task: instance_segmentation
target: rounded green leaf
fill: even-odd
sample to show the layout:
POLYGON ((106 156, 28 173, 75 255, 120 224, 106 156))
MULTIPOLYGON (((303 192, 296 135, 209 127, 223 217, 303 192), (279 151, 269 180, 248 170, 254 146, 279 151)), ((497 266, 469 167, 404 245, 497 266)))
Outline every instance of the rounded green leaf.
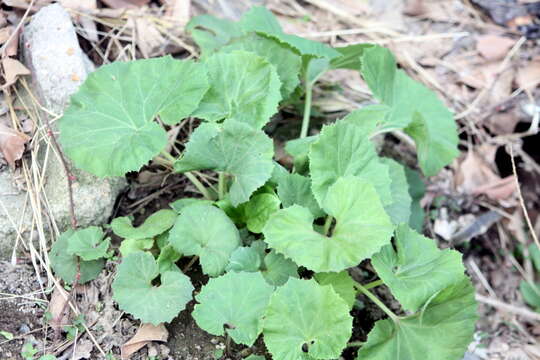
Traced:
POLYGON ((170 271, 178 269, 175 263, 183 256, 175 250, 170 243, 162 248, 157 259, 157 263, 159 268, 159 272, 162 273, 166 271, 170 271))
POLYGON ((111 223, 111 228, 116 235, 124 238, 137 240, 142 239, 152 238, 163 233, 173 226, 177 216, 176 211, 164 209, 166 210, 160 210, 151 215, 145 220, 143 224, 137 227, 133 227, 130 217, 123 217, 115 218, 111 223))
POLYGON ((368 340, 359 351, 357 360, 422 360, 426 359, 449 360, 461 359, 473 338, 477 317, 477 307, 474 297, 474 290, 469 279, 463 276, 460 281, 444 290, 431 301, 424 310, 416 314, 400 319, 398 323, 394 324, 391 319, 379 320, 368 335, 368 340))
POLYGON ((188 277, 179 271, 167 271, 160 274, 157 263, 151 254, 144 252, 136 252, 126 257, 118 267, 116 277, 112 285, 113 293, 113 299, 118 303, 119 308, 127 312, 143 322, 157 325, 164 322, 169 322, 183 310, 185 306, 192 298, 193 287, 188 277), (152 282, 160 275, 160 286, 154 286, 152 282))
POLYGON ((94 226, 87 227, 89 228, 77 230, 72 234, 68 241, 67 252, 70 254, 79 256, 82 260, 87 261, 95 260, 106 257, 110 243, 110 239, 104 239, 104 234, 101 228, 94 226))
POLYGON ((311 190, 311 180, 307 177, 297 174, 290 174, 288 173, 281 177, 278 182, 277 192, 285 208, 296 204, 308 208, 315 218, 324 217, 324 213, 315 199, 311 190))
POLYGON ((279 43, 279 41, 251 33, 241 38, 235 40, 229 45, 221 49, 222 52, 230 52, 236 50, 243 50, 254 53, 264 58, 275 67, 281 83, 281 95, 284 100, 292 93, 299 83, 299 75, 302 63, 301 57, 295 53, 292 49, 279 43))
POLYGON ((276 195, 268 193, 263 193, 253 196, 245 205, 246 223, 248 230, 254 233, 261 233, 263 228, 271 214, 279 210, 281 203, 280 199, 276 195))
POLYGON ((321 286, 313 280, 303 280, 291 278, 286 284, 276 290, 270 300, 263 322, 263 333, 265 343, 273 358, 283 360, 295 360, 305 358, 306 355, 316 359, 338 359, 352 334, 352 318, 349 313, 349 307, 341 297, 329 286, 321 286))
POLYGON ((135 252, 140 251, 148 250, 152 248, 154 244, 154 238, 149 238, 147 239, 124 239, 120 245, 119 250, 122 256, 125 257, 130 254, 135 252))
POLYGON ((276 113, 281 96, 280 92, 281 84, 274 66, 263 58, 252 53, 243 51, 236 51, 229 53, 217 53, 208 58, 205 62, 210 82, 210 87, 193 116, 213 122, 229 119, 248 124, 254 128, 260 129, 269 121, 271 116, 276 113))
POLYGON ((232 222, 221 209, 207 204, 193 204, 183 209, 182 213, 178 217, 174 225, 169 234, 169 243, 179 252, 188 256, 195 255, 199 256, 202 269, 205 274, 212 276, 219 276, 225 269, 232 253, 240 244, 240 238, 238 230, 232 222))
POLYGON ((280 210, 272 215, 263 230, 265 240, 270 247, 283 254, 298 264, 317 272, 337 272, 359 264, 363 260, 370 257, 390 241, 393 230, 393 226, 379 199, 379 195, 371 184, 361 179, 354 177, 347 177, 338 179, 329 189, 323 205, 325 212, 336 219, 336 225, 331 236, 326 236, 317 232, 313 228, 314 217, 308 209, 296 205, 280 210))
POLYGON ((355 283, 347 271, 342 271, 338 273, 334 272, 324 273, 317 273, 313 276, 320 285, 331 285, 336 292, 348 305, 351 310, 355 302, 357 293, 355 287, 355 283))
POLYGON ((68 284, 73 283, 77 274, 77 261, 80 261, 80 278, 78 282, 80 285, 96 278, 104 267, 104 259, 100 259, 91 261, 86 261, 78 260, 77 256, 67 252, 70 237, 74 234, 74 230, 68 230, 60 235, 60 236, 52 246, 49 254, 49 258, 53 271, 68 284))
POLYGON ((211 123, 205 123, 201 125, 193 132, 187 145, 182 158, 175 163, 175 170, 179 172, 207 169, 222 171, 232 176, 233 181, 229 190, 230 202, 235 206, 248 201, 253 192, 263 185, 270 177, 274 168, 272 158, 274 153, 272 140, 261 130, 257 130, 246 124, 235 121, 229 120, 221 126, 211 123))
POLYGON ((237 343, 251 346, 262 331, 261 320, 274 288, 266 282, 260 273, 256 272, 251 273, 245 272, 230 272, 220 277, 211 279, 201 290, 196 299, 199 304, 195 305, 192 315, 199 327, 214 335, 224 335, 225 329, 231 338, 237 343))
POLYGON ((298 278, 298 266, 291 260, 286 258, 281 254, 277 253, 273 250, 265 255, 262 266, 261 271, 262 274, 268 283, 274 286, 280 286, 286 283, 290 277, 298 278))
POLYGON ((261 256, 255 248, 251 247, 238 247, 231 255, 226 270, 229 271, 231 270, 236 271, 254 272, 258 271, 261 265, 261 256))
POLYGON ((72 96, 70 105, 59 122, 61 143, 65 152, 78 167, 99 176, 120 176, 130 171, 137 170, 160 152, 168 142, 165 130, 153 120, 159 115, 162 121, 168 124, 174 124, 191 114, 196 108, 208 88, 208 82, 204 66, 190 61, 178 61, 169 56, 160 58, 139 60, 131 62, 117 62, 103 66, 89 76, 76 94, 72 96), (165 69, 168 76, 163 76, 165 69))
POLYGON ((309 156, 313 193, 321 207, 329 188, 342 176, 354 176, 362 179, 374 185, 384 205, 393 202, 390 189, 391 179, 389 175, 388 166, 381 162, 367 134, 359 127, 344 121, 339 121, 332 125, 324 126, 318 140, 312 144, 309 156))
POLYGON ((390 289, 393 294, 406 310, 415 311, 422 307, 434 294, 451 285, 464 274, 465 270, 461 260, 461 254, 456 251, 447 249, 439 250, 434 241, 417 233, 406 225, 402 224, 397 228, 395 239, 396 252, 392 245, 387 245, 377 254, 373 256, 372 263, 379 276, 390 289))

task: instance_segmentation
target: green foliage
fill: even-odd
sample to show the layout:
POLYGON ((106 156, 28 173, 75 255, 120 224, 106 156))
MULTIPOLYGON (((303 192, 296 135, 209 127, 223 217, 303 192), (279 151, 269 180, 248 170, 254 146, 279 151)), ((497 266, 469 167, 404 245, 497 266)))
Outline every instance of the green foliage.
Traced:
POLYGON ((161 272, 154 258, 151 254, 143 252, 136 252, 125 257, 118 268, 116 277, 112 285, 113 293, 113 298, 118 304, 121 309, 131 314, 142 321, 156 325, 163 322, 170 322, 185 306, 192 298, 193 287, 188 277, 180 272, 174 271, 161 272), (152 282, 159 276, 160 286, 154 286, 152 282))
MULTIPOLYGON (((103 259, 98 259, 89 261, 85 261, 81 259, 76 255, 68 251, 72 238, 79 232, 71 230, 68 230, 60 235, 56 241, 52 246, 49 254, 49 258, 52 268, 57 275, 64 280, 65 283, 70 284, 75 281, 79 269, 80 273, 79 284, 83 284, 96 278, 104 267, 104 263, 103 259)), ((82 237, 76 236, 77 240, 82 237)))
POLYGON ((198 303, 195 307, 192 314, 199 327, 214 335, 224 335, 225 331, 235 342, 251 346, 258 337, 262 330, 261 320, 266 309, 268 302, 273 291, 273 287, 268 284, 260 273, 236 272, 232 271, 220 277, 212 279, 204 286, 196 297, 198 303))
MULTIPOLYGON (((236 343, 252 346, 262 334, 267 348, 275 360, 339 359, 352 334, 352 309, 360 292, 389 316, 379 320, 358 352, 358 359, 428 359, 459 360, 471 340, 476 314, 473 288, 465 275, 459 252, 438 249, 434 241, 420 235, 425 217, 420 203, 426 188, 419 174, 394 160, 380 157, 372 139, 383 132, 403 131, 416 141, 419 165, 425 175, 433 175, 457 155, 457 131, 452 116, 435 94, 400 71, 391 52, 376 45, 360 44, 334 49, 327 45, 285 33, 271 11, 255 6, 237 22, 204 15, 193 18, 186 28, 200 48, 201 56, 198 61, 176 60, 168 57, 105 65, 89 76, 60 121, 61 143, 76 166, 100 176, 123 175, 148 163, 183 173, 204 198, 181 198, 169 204, 171 209, 157 211, 135 228, 130 217, 114 218, 110 229, 123 240, 119 248, 122 257, 112 287, 119 308, 144 322, 156 324, 173 320, 192 298, 193 287, 187 275, 202 270, 204 286, 197 292, 193 318, 201 328, 215 335, 227 335, 236 343), (318 135, 308 136, 313 86, 324 73, 339 68, 360 71, 378 103, 359 108, 332 124, 324 125, 318 135), (290 122, 290 112, 284 112, 269 124, 282 105, 297 104, 305 97, 303 126, 298 139, 271 138, 284 122, 290 122), (196 126, 186 143, 173 147, 177 158, 165 152, 169 128, 189 116, 196 126), (403 316, 396 315, 368 289, 386 285, 402 306, 403 316), (360 266, 375 270, 379 278, 364 287, 360 266), (274 139, 293 158, 274 156, 274 139)), ((109 241, 98 227, 65 232, 53 245, 49 256, 53 270, 69 284, 74 282, 80 268, 80 284, 96 277, 104 266, 103 258, 110 258, 109 241)), ((538 306, 535 284, 523 283, 521 292, 531 305, 538 306)), ((529 251, 538 268, 540 261, 538 248, 529 251)))
POLYGON ((160 58, 141 60, 126 63, 118 62, 101 67, 99 71, 91 73, 76 94, 72 96, 70 105, 59 122, 61 143, 64 151, 78 167, 99 176, 118 176, 140 168, 163 150, 167 142, 167 133, 154 120, 158 115, 164 123, 172 125, 190 115, 197 107, 208 86, 206 71, 203 65, 189 61, 177 61, 168 56, 160 58), (167 69, 168 75, 163 77, 163 69, 167 69))
POLYGON ((339 357, 351 335, 352 327, 352 318, 349 313, 349 305, 329 286, 322 286, 313 280, 303 280, 291 278, 286 284, 276 290, 272 296, 263 321, 263 331, 265 344, 275 359, 292 360, 304 358, 304 354, 317 359, 334 359, 339 357))

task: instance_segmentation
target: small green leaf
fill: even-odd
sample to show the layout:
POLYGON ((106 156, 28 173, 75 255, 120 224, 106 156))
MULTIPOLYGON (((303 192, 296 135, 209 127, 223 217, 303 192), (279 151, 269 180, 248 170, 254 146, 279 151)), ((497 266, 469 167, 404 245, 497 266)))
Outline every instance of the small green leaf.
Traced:
POLYGON ((280 286, 286 283, 289 278, 298 278, 298 267, 292 260, 285 258, 282 254, 278 254, 273 250, 264 257, 262 268, 261 272, 265 279, 268 283, 274 286, 280 286))
POLYGON ((87 227, 89 228, 77 230, 69 237, 67 251, 70 254, 79 256, 82 260, 87 261, 95 260, 103 258, 107 255, 107 251, 110 245, 110 239, 103 240, 104 234, 101 228, 94 226, 87 227))
POLYGON ((311 270, 319 272, 337 272, 356 265, 365 259, 370 257, 383 246, 389 243, 393 230, 393 226, 380 201, 379 196, 372 185, 356 177, 339 178, 329 189, 323 205, 325 212, 336 219, 336 225, 333 232, 329 237, 319 233, 313 229, 313 216, 308 209, 297 205, 282 209, 272 215, 263 230, 266 242, 274 249, 297 263, 311 270))
POLYGON ((141 251, 148 250, 152 248, 154 244, 154 239, 151 238, 147 239, 126 239, 122 241, 120 245, 119 250, 122 256, 125 257, 130 254, 136 252, 141 251))
POLYGON ((311 145, 319 139, 319 135, 312 135, 314 136, 309 136, 302 138, 295 139, 288 141, 285 146, 285 151, 295 159, 295 160, 300 158, 307 157, 309 153, 311 145))
POLYGON ((169 204, 169 205, 172 209, 178 213, 179 213, 183 210, 182 209, 190 205, 197 203, 203 203, 211 205, 214 201, 204 199, 202 198, 183 198, 175 201, 169 204))
POLYGON ((254 272, 258 271, 262 263, 260 254, 252 247, 237 247, 231 255, 226 270, 229 271, 233 270, 234 271, 254 272))
POLYGON ((407 179, 410 197, 412 198, 411 209, 411 214, 409 223, 410 227, 420 233, 422 232, 425 217, 425 213, 420 203, 425 193, 425 186, 420 175, 418 171, 413 170, 405 166, 405 171, 407 179))
POLYGON ((412 200, 409 193, 407 179, 404 166, 389 158, 383 158, 382 162, 388 166, 390 178, 391 178, 391 186, 392 202, 385 205, 385 209, 395 225, 402 223, 409 223, 411 211, 412 200))
POLYGON ((143 322, 157 325, 163 322, 169 322, 181 312, 191 299, 194 288, 186 275, 176 271, 167 271, 160 274, 157 263, 151 254, 143 252, 136 252, 126 257, 118 267, 116 277, 112 285, 113 293, 113 298, 118 304, 120 309, 124 310, 143 322), (160 275, 160 286, 153 286, 152 282, 160 275))
POLYGON ((535 243, 531 243, 528 247, 529 255, 531 258, 533 263, 536 270, 540 272, 540 250, 536 244, 535 243))
POLYGON ((14 337, 14 336, 11 332, 0 330, 0 336, 1 334, 4 338, 8 340, 12 340, 14 337))
POLYGON ((333 272, 329 273, 316 273, 314 276, 317 282, 321 285, 330 285, 339 296, 346 302, 350 309, 352 309, 354 305, 356 298, 356 294, 355 283, 347 271, 342 271, 338 273, 333 272))
POLYGON ((372 46, 364 51, 362 57, 362 74, 376 98, 382 103, 390 107, 385 121, 387 129, 402 129, 416 141, 418 157, 421 169, 428 176, 434 175, 443 167, 450 163, 458 155, 457 146, 458 140, 456 124, 451 113, 433 91, 430 90, 420 83, 413 80, 402 70, 397 70, 394 57, 388 50, 378 46, 372 46))
POLYGON ((172 271, 177 269, 175 264, 182 256, 182 254, 176 251, 171 244, 169 244, 162 248, 159 255, 157 259, 157 263, 159 268, 159 273, 163 273, 167 271, 172 271))
POLYGON ((309 178, 296 174, 289 174, 289 173, 279 181, 277 191, 280 198, 285 208, 289 207, 296 204, 297 205, 308 208, 316 219, 325 215, 315 199, 311 190, 311 181, 309 178))
POLYGON ((224 335, 225 331, 237 343, 251 346, 262 331, 261 320, 274 288, 267 283, 260 273, 236 272, 230 272, 220 277, 210 279, 196 297, 198 303, 191 314, 199 327, 214 335, 224 335))
MULTIPOLYGON (((49 255, 51 266, 55 273, 68 284, 72 284, 76 278, 77 272, 77 263, 78 259, 75 255, 68 253, 67 248, 68 250, 69 241, 74 232, 73 230, 68 230, 60 235, 60 236, 52 246, 49 255)), ((96 278, 104 267, 104 259, 97 259, 99 260, 87 261, 80 261, 80 278, 78 282, 80 285, 96 278)))
POLYGON ((341 297, 329 286, 321 286, 313 280, 303 280, 291 278, 286 284, 276 290, 270 300, 263 323, 263 333, 265 343, 269 351, 275 359, 286 360, 304 359, 306 355, 316 359, 338 359, 352 334, 352 318, 349 314, 349 307, 341 297))
POLYGON ((255 34, 250 34, 246 36, 235 40, 229 45, 219 50, 222 52, 230 52, 236 50, 242 50, 252 52, 265 59, 274 66, 281 82, 281 96, 284 100, 292 93, 299 83, 299 75, 302 63, 301 57, 288 47, 281 44, 278 41, 255 34))
POLYGON ((26 360, 32 360, 34 356, 38 351, 38 349, 34 348, 33 344, 29 342, 28 342, 24 344, 21 350, 21 356, 26 360))
POLYGON ((200 47, 203 59, 229 43, 233 39, 241 36, 244 34, 241 26, 237 23, 227 19, 222 19, 207 14, 193 17, 186 26, 186 32, 190 33, 197 45, 200 47))
POLYGON ((406 310, 415 311, 419 309, 436 293, 453 284, 456 280, 461 278, 465 270, 461 260, 461 254, 453 250, 439 250, 434 241, 417 233, 406 225, 402 224, 396 230, 395 243, 397 254, 392 245, 387 245, 377 254, 373 256, 372 263, 379 276, 390 289, 393 294, 406 310))
POLYGON ((72 96, 70 105, 59 122, 60 132, 59 139, 65 152, 79 168, 99 176, 121 176, 130 171, 138 170, 145 164, 162 151, 167 142, 167 133, 154 119, 159 115, 162 121, 171 125, 190 115, 197 107, 208 88, 208 82, 204 66, 190 61, 180 61, 168 56, 160 58, 147 59, 130 62, 117 62, 103 66, 89 75, 76 94, 72 96), (163 69, 167 69, 167 76, 163 77, 163 69))
POLYGON ((248 201, 252 193, 267 182, 273 172, 273 143, 262 131, 256 130, 245 124, 229 120, 224 123, 222 128, 218 125, 210 123, 201 124, 192 134, 182 158, 175 163, 175 170, 179 172, 207 169, 211 169, 224 172, 231 175, 234 179, 230 188, 230 200, 233 206, 248 201))
POLYGON ((360 71, 361 69, 361 57, 365 50, 373 46, 372 44, 356 44, 348 46, 333 48, 341 54, 341 56, 332 59, 331 64, 331 69, 348 69, 360 71))
POLYGON ((188 207, 184 208, 183 212, 179 215, 174 226, 170 231, 169 236, 169 240, 175 250, 187 256, 195 255, 199 256, 203 272, 208 275, 213 276, 219 276, 225 269, 232 253, 240 244, 240 237, 238 231, 232 222, 221 209, 210 205, 202 204, 195 204, 188 207))
POLYGON ((373 144, 369 140, 368 135, 355 125, 341 121, 329 126, 324 126, 318 140, 312 144, 309 156, 312 181, 312 190, 318 202, 322 207, 328 190, 340 177, 353 175, 374 185, 384 205, 391 203, 392 199, 390 187, 391 183, 388 167, 380 161, 373 144))
POLYGON ((248 230, 254 233, 261 233, 263 228, 271 214, 279 210, 281 203, 280 199, 275 194, 264 193, 253 196, 245 205, 246 223, 248 230))
POLYGON ((176 219, 177 215, 176 211, 164 209, 166 210, 160 210, 151 215, 145 220, 143 224, 138 227, 133 227, 131 219, 128 217, 123 217, 115 218, 111 223, 111 228, 116 235, 127 239, 133 239, 135 240, 152 238, 163 233, 172 227, 176 219))
POLYGON ((525 280, 521 280, 520 285, 520 291, 526 303, 535 309, 540 309, 540 283, 531 284, 525 280))
POLYGON ((245 358, 245 360, 266 360, 264 356, 258 355, 256 355, 252 354, 245 358))
POLYGON ((375 327, 369 333, 367 342, 359 350, 357 360, 410 360, 422 359, 455 360, 462 358, 468 346, 473 339, 477 317, 477 307, 474 297, 474 290, 469 279, 462 275, 462 280, 441 292, 428 304, 425 310, 417 314, 400 319, 398 324, 394 324, 391 319, 380 320, 375 323, 375 327))
POLYGON ((228 121, 233 120, 247 124, 256 129, 260 129, 269 121, 271 116, 277 112, 277 107, 281 98, 281 83, 277 74, 275 67, 263 58, 252 53, 243 51, 234 51, 230 53, 217 53, 206 60, 210 83, 210 87, 193 116, 209 121, 216 122, 226 119, 228 121))
POLYGON ((38 359, 41 360, 57 360, 57 357, 53 355, 49 354, 47 354, 42 356, 38 359))

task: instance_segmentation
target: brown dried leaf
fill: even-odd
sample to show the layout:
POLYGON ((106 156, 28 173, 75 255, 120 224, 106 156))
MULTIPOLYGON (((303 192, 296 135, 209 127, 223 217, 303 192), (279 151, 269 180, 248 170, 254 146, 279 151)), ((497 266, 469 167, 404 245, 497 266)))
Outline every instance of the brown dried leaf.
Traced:
MULTIPOLYGON (((494 173, 489 164, 487 159, 477 150, 470 150, 467 154, 463 161, 460 164, 456 172, 455 181, 458 190, 468 194, 473 194, 477 188, 488 183, 494 182, 500 179, 500 177, 494 173)), ((485 154, 492 153, 493 149, 487 148, 481 149, 485 154)))
POLYGON ((477 188, 472 191, 471 195, 485 195, 493 200, 497 200, 498 201, 507 199, 515 193, 516 189, 515 183, 515 179, 514 175, 512 175, 502 179, 498 179, 477 187, 477 188))
POLYGON ((91 352, 94 346, 93 342, 91 340, 87 339, 81 339, 75 344, 72 356, 68 359, 72 360, 91 359, 92 357, 91 352))
POLYGON ((13 31, 15 30, 15 26, 8 26, 0 30, 0 44, 5 47, 5 51, 3 55, 8 57, 17 55, 20 30, 16 34, 12 36, 13 31), (8 39, 10 43, 3 45, 8 41, 8 39))
POLYGON ((189 22, 191 9, 191 0, 164 0, 166 7, 166 15, 172 18, 176 22, 178 22, 178 26, 183 27, 189 22))
POLYGON ((537 87, 538 84, 540 84, 540 58, 536 58, 524 66, 519 68, 518 71, 516 80, 517 84, 520 88, 531 90, 537 87))
POLYGON ((2 124, 0 124, 0 151, 3 155, 10 167, 15 168, 15 161, 21 159, 25 149, 25 145, 30 139, 30 137, 23 133, 17 131, 13 129, 2 124))
POLYGON ((71 15, 74 20, 81 25, 84 30, 86 34, 87 39, 93 42, 98 42, 98 37, 96 24, 89 16, 80 15, 80 13, 91 13, 97 10, 97 0, 60 0, 60 3, 64 8, 76 10, 76 12, 71 12, 71 15))
POLYGON ((136 39, 136 43, 138 47, 143 54, 145 58, 151 57, 158 51, 165 42, 165 38, 148 18, 140 17, 137 18, 133 17, 128 20, 128 27, 135 27, 136 39))
POLYGON ((142 324, 140 328, 138 329, 136 334, 121 347, 121 359, 128 359, 130 356, 149 343, 153 341, 166 342, 168 338, 168 332, 164 325, 160 323, 157 327, 151 324, 142 324))
POLYGON ((123 8, 135 8, 143 6, 149 3, 150 0, 102 0, 106 5, 114 9, 123 8))
POLYGON ((48 311, 51 315, 50 326, 55 330, 60 329, 68 323, 66 318, 69 313, 69 308, 66 304, 69 297, 68 293, 61 287, 55 286, 54 290, 51 296, 48 307, 48 311))
POLYGON ((509 50, 514 45, 516 41, 506 37, 494 35, 482 35, 477 38, 477 43, 476 47, 478 52, 486 59, 492 61, 500 60, 504 58, 509 50))
POLYGON ((30 75, 30 70, 25 67, 22 63, 17 60, 8 57, 2 60, 2 65, 4 74, 5 82, 2 87, 5 88, 12 85, 16 82, 18 76, 25 75, 30 75))
POLYGON ((406 6, 404 10, 404 14, 410 16, 418 16, 422 15, 427 12, 425 11, 427 10, 424 4, 424 0, 408 0, 406 6))

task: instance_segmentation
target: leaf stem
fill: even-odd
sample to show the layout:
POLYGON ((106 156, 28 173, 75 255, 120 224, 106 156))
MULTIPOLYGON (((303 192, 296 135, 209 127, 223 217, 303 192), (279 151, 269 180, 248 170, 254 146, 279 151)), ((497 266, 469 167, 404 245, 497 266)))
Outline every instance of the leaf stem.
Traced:
POLYGON ((379 279, 371 282, 364 285, 362 286, 367 290, 368 290, 379 286, 384 284, 383 280, 379 279))
POLYGON ((174 164, 174 162, 178 159, 176 159, 169 153, 164 150, 163 150, 159 153, 162 155, 168 160, 171 161, 172 164, 174 164))
POLYGON ((323 229, 323 233, 326 237, 327 236, 330 230, 330 228, 334 218, 330 215, 329 214, 326 218, 323 229))
POLYGON ((190 172, 185 172, 184 174, 192 183, 203 196, 208 200, 214 200, 207 188, 199 181, 195 175, 190 172))
POLYGON ((367 297, 374 303, 393 320, 394 324, 399 322, 399 317, 394 313, 378 298, 363 286, 357 282, 355 286, 359 291, 367 297))
POLYGON ((347 342, 347 347, 360 347, 364 345, 365 343, 366 342, 358 341, 352 341, 348 343, 347 342))
POLYGON ((199 257, 200 256, 196 255, 192 257, 190 261, 184 268, 182 271, 185 274, 193 265, 199 258, 199 257))
POLYGON ((313 83, 309 81, 307 75, 306 71, 305 80, 305 100, 303 118, 301 130, 300 134, 300 138, 304 138, 307 136, 309 127, 312 101, 312 97, 313 83))
POLYGON ((219 172, 218 183, 218 196, 219 200, 222 200, 224 198, 225 194, 225 187, 226 177, 224 172, 219 172))

